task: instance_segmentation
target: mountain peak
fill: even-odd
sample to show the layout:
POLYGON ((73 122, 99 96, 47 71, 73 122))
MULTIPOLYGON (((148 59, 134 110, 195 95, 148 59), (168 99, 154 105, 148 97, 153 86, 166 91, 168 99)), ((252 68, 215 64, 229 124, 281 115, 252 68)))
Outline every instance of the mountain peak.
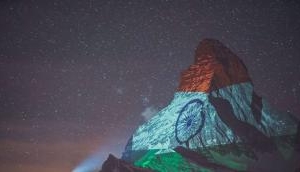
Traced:
POLYGON ((214 39, 203 39, 199 44, 195 52, 195 59, 194 63, 188 69, 182 73, 181 80, 178 91, 188 91, 192 92, 196 91, 209 92, 220 88, 239 83, 251 81, 251 80, 248 74, 247 69, 243 62, 229 49, 219 41, 214 39))
MULTIPOLYGON (((219 41, 211 39, 201 41, 195 52, 195 62, 182 74, 179 89, 170 103, 145 123, 139 126, 129 139, 122 157, 123 160, 138 167, 155 171, 170 171, 174 172, 181 171, 294 171, 295 167, 299 168, 299 153, 294 151, 299 145, 299 125, 299 121, 289 114, 282 114, 272 109, 266 101, 256 94, 246 68, 242 61, 238 57, 219 41)), ((119 165, 123 161, 117 161, 119 165)))
POLYGON ((233 53, 219 41, 214 39, 207 38, 200 41, 200 42, 197 47, 195 54, 195 63, 196 63, 202 60, 200 59, 206 56, 209 56, 217 58, 225 57, 223 56, 229 54, 232 56, 233 53), (224 55, 220 55, 223 54, 224 52, 224 55))

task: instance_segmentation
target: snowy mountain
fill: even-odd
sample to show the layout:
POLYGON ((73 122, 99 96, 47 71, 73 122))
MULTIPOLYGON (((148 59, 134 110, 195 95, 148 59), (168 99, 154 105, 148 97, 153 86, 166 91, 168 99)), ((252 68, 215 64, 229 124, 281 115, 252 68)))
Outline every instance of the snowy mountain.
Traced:
MULTIPOLYGON (((142 168, 157 171, 270 171, 295 171, 300 160, 299 151, 299 122, 296 118, 289 114, 276 112, 265 100, 255 93, 252 82, 246 67, 239 57, 217 40, 207 39, 201 41, 196 50, 194 63, 187 70, 182 73, 180 84, 178 89, 169 105, 164 108, 144 124, 138 127, 129 140, 122 157, 119 161, 131 167, 125 168, 131 171, 143 171, 142 168)), ((110 157, 104 164, 110 163, 110 157)), ((109 167, 102 170, 109 171, 109 167)))

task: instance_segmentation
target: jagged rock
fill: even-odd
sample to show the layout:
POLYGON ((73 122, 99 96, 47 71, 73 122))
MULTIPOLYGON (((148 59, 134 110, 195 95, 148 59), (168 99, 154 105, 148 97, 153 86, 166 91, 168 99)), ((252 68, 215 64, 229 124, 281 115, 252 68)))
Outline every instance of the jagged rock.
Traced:
POLYGON ((208 92, 227 86, 244 82, 250 82, 251 80, 249 76, 246 68, 243 62, 239 58, 220 42, 216 40, 212 39, 205 39, 201 41, 196 51, 195 56, 194 64, 190 66, 187 70, 182 73, 181 77, 181 81, 179 86, 178 91, 193 92, 208 92))
POLYGON ((102 170, 99 172, 151 172, 151 170, 139 168, 132 165, 131 164, 117 158, 110 154, 106 161, 104 162, 102 166, 102 170))
POLYGON ((255 93, 251 79, 248 74, 246 67, 240 59, 220 42, 212 39, 206 39, 200 42, 195 54, 195 62, 182 75, 179 87, 171 103, 143 125, 139 126, 128 142, 122 158, 136 166, 149 168, 158 171, 200 171, 205 170, 218 171, 221 167, 223 171, 229 169, 233 171, 294 171, 295 162, 300 161, 299 154, 295 154, 294 150, 299 144, 299 121, 291 115, 277 112, 263 99, 255 93), (270 160, 280 162, 272 166, 270 160), (199 157, 201 162, 194 158, 199 157), (185 149, 175 148, 180 146, 185 149))

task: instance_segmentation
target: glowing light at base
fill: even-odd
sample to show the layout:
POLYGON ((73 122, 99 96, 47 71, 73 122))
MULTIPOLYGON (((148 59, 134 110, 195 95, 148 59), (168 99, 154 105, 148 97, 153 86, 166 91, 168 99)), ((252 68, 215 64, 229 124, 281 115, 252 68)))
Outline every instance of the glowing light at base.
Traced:
POLYGON ((123 149, 123 146, 120 147, 120 143, 114 140, 111 140, 106 143, 102 145, 101 146, 99 149, 95 150, 95 152, 86 158, 73 169, 72 172, 99 172, 101 168, 103 163, 107 158, 109 154, 112 154, 118 157, 119 157, 123 149))
POLYGON ((105 159, 107 155, 106 154, 101 152, 102 151, 99 151, 88 157, 73 170, 71 171, 74 172, 97 172, 101 169, 101 165, 102 163, 105 159))

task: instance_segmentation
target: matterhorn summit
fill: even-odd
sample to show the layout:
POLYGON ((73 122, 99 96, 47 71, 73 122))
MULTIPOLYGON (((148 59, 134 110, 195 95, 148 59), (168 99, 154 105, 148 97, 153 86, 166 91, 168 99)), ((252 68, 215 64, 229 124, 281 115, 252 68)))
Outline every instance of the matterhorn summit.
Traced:
MULTIPOLYGON (((180 171, 185 172, 203 171, 207 172, 220 171, 257 171, 261 172, 288 171, 295 171, 300 168, 299 143, 299 121, 290 114, 278 112, 268 104, 265 100, 255 93, 254 87, 245 65, 239 57, 217 40, 211 39, 204 39, 199 44, 196 50, 194 63, 186 70, 182 72, 178 89, 169 105, 164 108, 149 120, 137 128, 126 145, 122 158, 122 163, 128 163, 127 171, 140 171, 144 170, 170 172, 180 171)), ((106 166, 104 171, 110 171, 106 166)))

